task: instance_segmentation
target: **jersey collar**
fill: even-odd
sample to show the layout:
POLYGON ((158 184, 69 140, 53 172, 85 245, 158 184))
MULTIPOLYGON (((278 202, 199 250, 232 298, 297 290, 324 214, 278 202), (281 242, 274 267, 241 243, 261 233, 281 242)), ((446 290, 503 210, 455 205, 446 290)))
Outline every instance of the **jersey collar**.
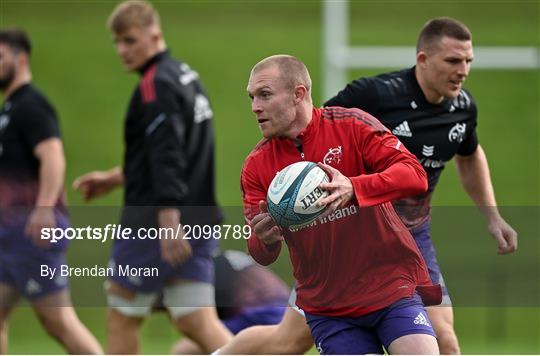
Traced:
POLYGON ((297 138, 299 140, 303 143, 309 142, 312 138, 316 137, 317 132, 319 127, 319 122, 321 118, 322 110, 317 108, 313 107, 312 112, 312 117, 308 125, 305 129, 301 131, 297 138))
POLYGON ((149 59, 143 66, 138 69, 138 71, 141 75, 145 73, 153 64, 158 62, 164 58, 169 56, 169 50, 163 50, 165 51, 160 52, 149 59))
POLYGON ((6 101, 6 102, 10 102, 12 101, 18 96, 31 86, 31 84, 32 83, 29 82, 25 83, 16 88, 15 91, 13 91, 9 97, 6 101))

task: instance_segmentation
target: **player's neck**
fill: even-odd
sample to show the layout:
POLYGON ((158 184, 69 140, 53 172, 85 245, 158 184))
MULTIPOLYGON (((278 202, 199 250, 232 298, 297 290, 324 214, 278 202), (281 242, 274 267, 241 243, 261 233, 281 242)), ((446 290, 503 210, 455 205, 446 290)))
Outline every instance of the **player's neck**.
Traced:
POLYGON ((415 69, 415 76, 418 83, 425 97, 427 102, 431 104, 440 104, 444 99, 445 98, 435 91, 436 90, 431 89, 429 85, 423 76, 417 65, 415 69))
POLYGON ((298 109, 297 113, 296 118, 293 122, 289 130, 284 136, 293 140, 297 140, 297 139, 301 132, 305 130, 308 126, 312 119, 313 109, 312 105, 301 104, 298 109))
POLYGON ((18 74, 17 74, 11 83, 6 89, 4 92, 4 100, 7 101, 12 94, 18 89, 24 85, 30 83, 32 78, 31 74, 29 70, 26 70, 22 72, 18 74))

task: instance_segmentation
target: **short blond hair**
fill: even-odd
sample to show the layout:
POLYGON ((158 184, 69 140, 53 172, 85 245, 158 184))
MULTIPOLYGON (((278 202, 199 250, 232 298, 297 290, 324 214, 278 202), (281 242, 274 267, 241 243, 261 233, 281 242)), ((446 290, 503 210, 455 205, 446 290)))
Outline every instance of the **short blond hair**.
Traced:
POLYGON ((154 26, 160 27, 160 19, 159 14, 149 2, 141 0, 130 0, 118 4, 111 14, 108 20, 107 25, 110 30, 116 33, 120 33, 125 31, 132 27, 147 28, 154 26))
POLYGON ((261 70, 272 66, 276 66, 280 73, 280 77, 284 82, 288 89, 292 89, 297 85, 303 85, 310 93, 312 84, 308 69, 302 61, 295 57, 290 55, 273 55, 262 60, 255 65, 252 70, 252 74, 261 70))

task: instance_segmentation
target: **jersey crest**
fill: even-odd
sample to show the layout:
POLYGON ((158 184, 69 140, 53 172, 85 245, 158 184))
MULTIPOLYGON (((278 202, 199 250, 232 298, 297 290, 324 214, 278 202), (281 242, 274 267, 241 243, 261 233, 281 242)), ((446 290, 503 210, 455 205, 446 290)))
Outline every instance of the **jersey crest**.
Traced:
POLYGON ((336 146, 338 147, 330 148, 326 154, 323 159, 323 163, 329 165, 335 166, 339 164, 341 162, 342 158, 342 146, 336 146))
POLYGON ((448 134, 448 138, 450 142, 456 142, 460 143, 464 140, 466 129, 466 123, 457 123, 457 124, 453 126, 450 130, 448 134))

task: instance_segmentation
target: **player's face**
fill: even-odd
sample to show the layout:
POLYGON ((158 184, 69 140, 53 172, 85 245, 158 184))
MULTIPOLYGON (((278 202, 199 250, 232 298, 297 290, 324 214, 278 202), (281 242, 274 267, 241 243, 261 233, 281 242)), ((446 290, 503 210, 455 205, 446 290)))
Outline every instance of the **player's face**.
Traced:
POLYGON ((260 70, 252 74, 249 80, 247 89, 249 97, 251 98, 251 109, 255 114, 263 137, 267 138, 279 136, 286 136, 292 129, 296 114, 293 90, 287 87, 281 78, 278 68, 274 66, 271 66, 260 70))
POLYGON ((12 49, 6 44, 0 42, 0 90, 5 90, 12 82, 15 76, 16 59, 16 55, 12 49))
POLYGON ((462 41, 447 37, 443 37, 436 48, 430 53, 426 53, 425 66, 425 78, 428 88, 428 100, 431 102, 439 102, 444 98, 454 99, 458 96, 463 84, 469 73, 471 63, 473 59, 473 49, 471 41, 462 41))
POLYGON ((147 28, 142 28, 137 26, 133 26, 122 32, 113 34, 117 52, 122 61, 126 71, 134 71, 142 67, 157 51, 157 43, 158 39, 156 34, 147 28))

